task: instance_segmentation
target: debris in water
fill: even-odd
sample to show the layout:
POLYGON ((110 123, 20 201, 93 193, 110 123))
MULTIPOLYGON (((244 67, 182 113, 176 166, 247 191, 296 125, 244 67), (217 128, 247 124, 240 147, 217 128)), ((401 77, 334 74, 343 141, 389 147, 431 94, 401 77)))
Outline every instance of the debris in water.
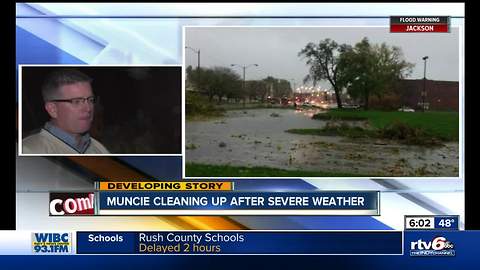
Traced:
POLYGON ((193 150, 197 148, 198 147, 194 144, 192 143, 186 146, 187 151, 188 150, 193 150))
POLYGON ((377 140, 373 143, 376 145, 387 145, 387 143, 385 141, 377 140))

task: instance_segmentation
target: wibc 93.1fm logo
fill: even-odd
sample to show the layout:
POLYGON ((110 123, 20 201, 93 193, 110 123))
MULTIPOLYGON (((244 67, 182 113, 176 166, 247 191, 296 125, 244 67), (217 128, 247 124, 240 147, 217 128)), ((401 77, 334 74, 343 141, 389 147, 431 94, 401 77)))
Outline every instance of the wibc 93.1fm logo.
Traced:
POLYGON ((57 233, 59 232, 54 233, 48 232, 44 233, 38 232, 34 232, 36 233, 32 233, 32 252, 35 254, 67 254, 72 252, 72 237, 70 233, 57 233))
POLYGON ((50 216, 65 216, 90 215, 94 215, 94 192, 88 193, 50 193, 49 208, 49 212, 50 216))
POLYGON ((433 240, 429 241, 424 241, 421 239, 410 243, 410 256, 455 256, 454 244, 446 239, 447 238, 440 236, 436 236, 433 240))

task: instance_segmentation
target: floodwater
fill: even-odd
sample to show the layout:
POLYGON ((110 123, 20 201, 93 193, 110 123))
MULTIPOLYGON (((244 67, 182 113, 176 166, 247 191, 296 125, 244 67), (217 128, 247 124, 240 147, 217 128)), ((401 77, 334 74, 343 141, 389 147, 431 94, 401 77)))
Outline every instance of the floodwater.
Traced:
MULTIPOLYGON (((301 110, 276 109, 229 110, 224 118, 206 121, 186 121, 186 162, 192 162, 206 164, 241 166, 253 167, 257 166, 277 168, 288 170, 295 170, 361 174, 365 176, 427 176, 458 177, 458 169, 459 159, 458 142, 445 143, 444 146, 434 147, 412 146, 400 144, 394 141, 389 141, 374 139, 353 139, 337 136, 323 136, 292 134, 284 131, 289 129, 320 128, 325 126, 327 121, 309 119, 312 115, 323 111, 316 109, 301 110)), ((367 122, 353 121, 349 124, 366 126, 367 122)))

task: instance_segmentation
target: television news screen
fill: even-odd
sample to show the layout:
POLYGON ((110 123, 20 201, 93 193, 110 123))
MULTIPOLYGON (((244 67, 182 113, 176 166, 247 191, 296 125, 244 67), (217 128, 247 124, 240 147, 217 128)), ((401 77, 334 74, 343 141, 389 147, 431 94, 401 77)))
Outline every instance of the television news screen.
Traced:
POLYGON ((466 196, 468 182, 466 130, 465 37, 465 3, 37 3, 15 4, 16 128, 16 168, 13 225, 0 232, 0 255, 28 255, 33 259, 83 258, 132 266, 152 266, 159 261, 175 265, 191 263, 206 267, 212 255, 220 261, 235 259, 235 267, 243 268, 251 260, 268 255, 278 266, 295 265, 288 255, 304 256, 307 262, 321 261, 331 267, 367 266, 376 268, 425 267, 467 268, 475 259, 480 233, 471 225, 466 196))

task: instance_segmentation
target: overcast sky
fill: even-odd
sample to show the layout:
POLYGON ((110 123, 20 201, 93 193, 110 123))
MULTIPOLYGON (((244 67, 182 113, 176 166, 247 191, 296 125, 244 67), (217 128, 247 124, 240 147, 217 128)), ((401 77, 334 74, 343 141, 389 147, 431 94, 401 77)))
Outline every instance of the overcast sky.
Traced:
MULTIPOLYGON (((458 29, 452 28, 450 33, 389 33, 389 28, 367 27, 300 27, 296 28, 274 27, 190 27, 185 30, 185 45, 200 50, 200 67, 227 66, 234 64, 245 66, 258 63, 258 67, 253 66, 246 69, 246 80, 253 79, 262 79, 268 76, 290 80, 291 84, 295 80, 296 87, 302 84, 302 80, 308 73, 308 67, 305 63, 305 59, 297 56, 299 51, 309 42, 317 43, 326 38, 330 38, 341 44, 345 43, 353 45, 365 37, 369 39, 371 44, 384 42, 391 46, 399 46, 402 50, 407 61, 416 65, 409 79, 423 79, 424 65, 423 56, 429 56, 427 63, 427 79, 454 81, 459 81, 459 38, 458 29)), ((197 67, 197 54, 186 48, 185 55, 185 64, 197 67)), ((323 88, 331 89, 329 83, 323 82, 319 84, 323 88)), ((242 68, 232 67, 238 74, 242 77, 242 68)))

